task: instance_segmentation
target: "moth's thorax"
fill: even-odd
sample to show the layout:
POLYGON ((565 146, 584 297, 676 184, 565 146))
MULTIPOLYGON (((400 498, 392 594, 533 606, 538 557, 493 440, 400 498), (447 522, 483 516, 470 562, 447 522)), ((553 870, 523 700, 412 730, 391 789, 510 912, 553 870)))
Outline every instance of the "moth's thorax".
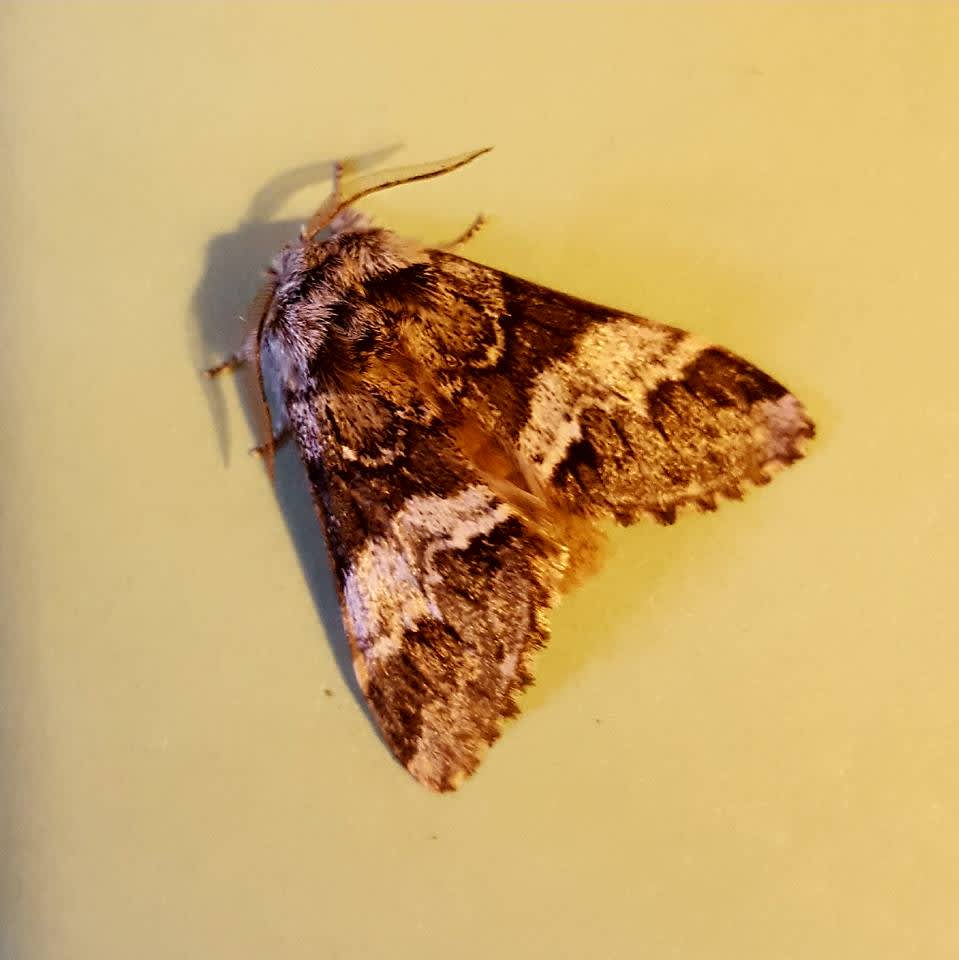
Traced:
POLYGON ((370 285, 417 263, 427 262, 428 257, 422 247, 392 232, 373 226, 367 217, 348 209, 335 218, 325 239, 304 239, 281 250, 271 263, 276 285, 273 302, 265 322, 262 343, 267 378, 278 381, 274 386, 296 389, 304 385, 309 375, 333 344, 358 344, 369 338, 370 312, 356 307, 365 302, 370 285))

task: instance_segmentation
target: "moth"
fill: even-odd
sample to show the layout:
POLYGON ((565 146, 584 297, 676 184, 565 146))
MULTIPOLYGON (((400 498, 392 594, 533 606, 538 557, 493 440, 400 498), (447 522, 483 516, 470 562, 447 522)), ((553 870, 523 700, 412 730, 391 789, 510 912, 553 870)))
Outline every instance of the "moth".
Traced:
POLYGON ((517 695, 532 682, 531 656, 548 641, 550 612, 566 590, 595 565, 600 521, 629 525, 644 517, 669 525, 683 509, 713 511, 721 498, 736 499, 800 457, 815 428, 798 400, 781 384, 735 354, 671 327, 569 296, 467 259, 457 252, 481 224, 481 217, 455 243, 430 248, 374 224, 352 204, 374 191, 447 173, 487 152, 481 150, 436 163, 346 181, 338 165, 332 194, 301 230, 300 239, 276 254, 251 314, 252 330, 239 351, 208 374, 253 363, 271 439, 259 448, 271 470, 276 444, 295 437, 327 544, 358 683, 390 749, 415 778, 436 792, 454 789, 475 769, 505 720, 517 714, 517 695))

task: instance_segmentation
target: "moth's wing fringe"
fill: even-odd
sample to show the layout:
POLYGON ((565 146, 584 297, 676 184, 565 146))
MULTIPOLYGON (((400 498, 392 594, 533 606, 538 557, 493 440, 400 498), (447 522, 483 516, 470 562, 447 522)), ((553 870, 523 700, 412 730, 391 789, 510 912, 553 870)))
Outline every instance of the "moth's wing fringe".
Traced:
POLYGON ((629 525, 641 516, 665 526, 670 526, 683 515, 715 512, 721 503, 741 502, 752 488, 768 485, 780 472, 807 456, 810 441, 815 438, 815 425, 803 410, 804 428, 796 435, 794 452, 787 458, 770 458, 761 465, 757 474, 739 480, 723 488, 716 489, 705 495, 679 500, 675 503, 673 513, 658 511, 640 507, 635 518, 616 521, 622 525, 629 525))

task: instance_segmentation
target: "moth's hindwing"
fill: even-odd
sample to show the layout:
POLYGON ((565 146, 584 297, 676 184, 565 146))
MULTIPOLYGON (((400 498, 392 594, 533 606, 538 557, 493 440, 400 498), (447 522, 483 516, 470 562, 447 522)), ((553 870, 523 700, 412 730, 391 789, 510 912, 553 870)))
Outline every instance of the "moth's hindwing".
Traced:
POLYGON ((684 332, 576 299, 444 252, 425 251, 353 217, 333 239, 278 259, 277 305, 265 337, 328 539, 359 682, 392 750, 415 777, 435 790, 451 789, 473 770, 505 718, 516 712, 515 696, 530 680, 529 655, 547 639, 549 610, 591 541, 592 520, 607 517, 630 524, 643 515, 671 523, 679 508, 713 509, 719 496, 736 498, 799 457, 814 427, 796 398, 776 381, 728 351, 702 343, 684 332))

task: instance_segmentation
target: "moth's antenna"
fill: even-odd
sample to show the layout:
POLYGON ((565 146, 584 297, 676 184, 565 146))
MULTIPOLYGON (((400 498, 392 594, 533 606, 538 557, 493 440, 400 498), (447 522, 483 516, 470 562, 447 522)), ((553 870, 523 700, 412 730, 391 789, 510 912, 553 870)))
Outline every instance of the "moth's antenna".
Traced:
POLYGON ((273 434, 273 422, 266 396, 261 360, 261 342, 266 320, 274 299, 277 283, 275 276, 271 274, 268 279, 260 288, 253 303, 262 303, 257 321, 253 359, 259 397, 260 412, 266 431, 266 440, 260 449, 269 476, 272 481, 275 475, 275 444, 273 434))
POLYGON ((384 189, 445 174, 465 165, 480 156, 490 151, 492 147, 487 147, 441 161, 383 171, 354 179, 343 193, 338 181, 334 191, 303 228, 300 233, 303 240, 311 239, 334 219, 339 212, 361 198, 384 189))

